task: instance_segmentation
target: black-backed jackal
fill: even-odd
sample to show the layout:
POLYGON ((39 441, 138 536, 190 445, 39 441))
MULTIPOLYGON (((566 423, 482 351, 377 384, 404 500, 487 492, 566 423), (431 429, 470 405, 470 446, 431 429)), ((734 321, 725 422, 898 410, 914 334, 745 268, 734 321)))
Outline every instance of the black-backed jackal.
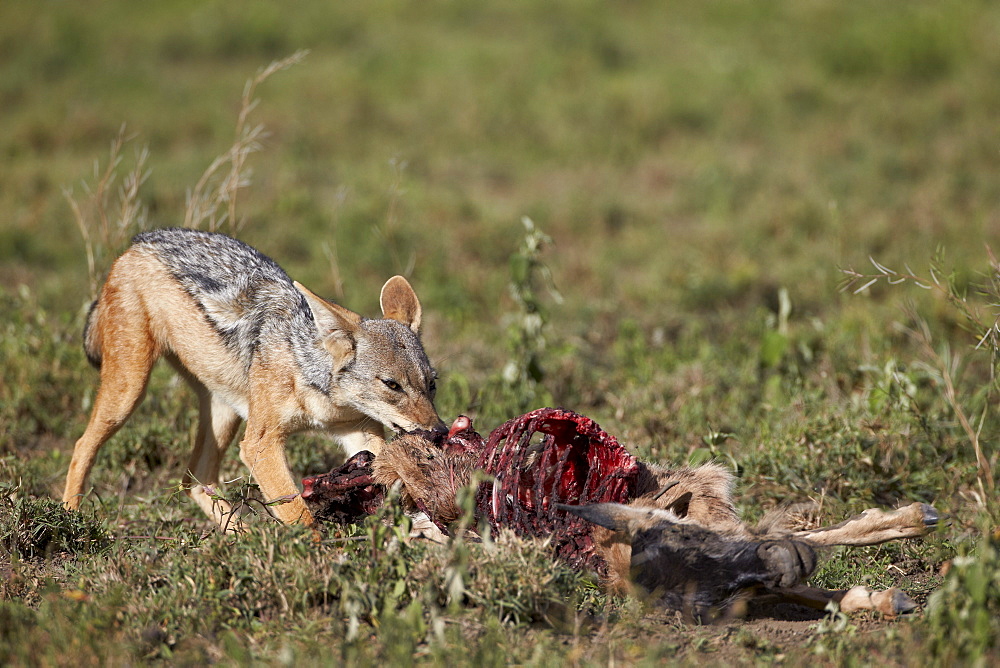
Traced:
POLYGON ((224 235, 185 229, 161 229, 140 234, 114 264, 87 318, 84 340, 87 357, 100 369, 101 383, 88 425, 75 446, 62 501, 68 508, 77 508, 99 448, 121 427, 143 398, 154 362, 165 357, 194 389, 200 404, 199 424, 185 479, 190 497, 225 529, 239 526, 228 504, 216 500, 204 488, 218 484, 221 457, 235 436, 242 418, 247 423, 239 454, 267 500, 284 499, 273 511, 282 521, 312 524, 313 518, 300 497, 286 460, 285 443, 289 434, 306 429, 324 430, 337 438, 349 456, 363 449, 378 453, 384 443, 384 426, 396 432, 444 428, 433 404, 436 375, 418 338, 422 308, 408 281, 398 275, 387 281, 380 294, 383 319, 369 319, 320 298, 290 278, 274 261, 247 245, 224 235))

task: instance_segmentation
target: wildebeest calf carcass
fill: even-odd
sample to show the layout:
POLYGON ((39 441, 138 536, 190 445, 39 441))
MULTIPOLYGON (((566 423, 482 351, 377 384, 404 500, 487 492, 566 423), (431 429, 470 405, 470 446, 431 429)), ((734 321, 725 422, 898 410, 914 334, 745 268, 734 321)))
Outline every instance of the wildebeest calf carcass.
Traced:
POLYGON ((816 589, 802 584, 816 567, 816 548, 835 545, 873 545, 893 539, 919 537, 934 529, 939 514, 928 504, 915 503, 894 511, 869 510, 832 527, 794 531, 770 522, 768 529, 749 527, 739 520, 732 498, 733 476, 719 465, 672 469, 639 461, 589 418, 567 410, 542 408, 507 422, 484 439, 464 416, 455 420, 448 435, 425 432, 406 434, 390 442, 377 457, 363 451, 327 474, 305 478, 303 496, 318 521, 353 522, 375 511, 391 486, 400 485, 402 501, 409 512, 428 517, 437 536, 446 536, 461 513, 456 500, 458 490, 469 483, 477 469, 490 478, 479 484, 475 499, 476 518, 496 530, 507 528, 523 536, 548 538, 557 557, 575 567, 595 569, 612 592, 636 592, 702 622, 740 610, 739 603, 755 595, 773 595, 821 609, 834 600, 846 612, 870 608, 891 615, 913 611, 915 603, 901 590, 871 591, 862 586, 836 591, 816 589))

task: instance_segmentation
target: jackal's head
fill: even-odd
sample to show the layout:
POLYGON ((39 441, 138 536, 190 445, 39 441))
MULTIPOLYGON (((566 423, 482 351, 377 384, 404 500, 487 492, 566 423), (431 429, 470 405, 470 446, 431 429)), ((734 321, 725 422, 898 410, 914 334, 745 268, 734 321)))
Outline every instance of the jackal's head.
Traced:
POLYGON ((419 300, 409 283, 402 276, 393 276, 382 288, 380 299, 383 315, 382 319, 367 319, 343 307, 320 298, 300 284, 294 286, 304 295, 314 317, 321 343, 331 356, 333 364, 333 395, 339 400, 398 433, 418 430, 444 430, 445 426, 434 407, 436 388, 436 374, 427 357, 420 340, 421 308, 419 300))

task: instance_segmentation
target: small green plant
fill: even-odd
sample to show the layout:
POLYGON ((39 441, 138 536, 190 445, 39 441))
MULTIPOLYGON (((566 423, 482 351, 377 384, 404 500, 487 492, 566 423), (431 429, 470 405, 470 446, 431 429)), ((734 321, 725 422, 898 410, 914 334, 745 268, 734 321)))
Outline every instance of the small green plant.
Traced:
POLYGON ((913 410, 916 402, 919 378, 914 370, 909 369, 895 359, 889 359, 881 367, 870 365, 862 366, 860 370, 871 376, 874 384, 867 397, 867 408, 876 414, 882 411, 897 409, 903 411, 913 410))
POLYGON ((789 320, 792 310, 792 305, 788 290, 782 287, 778 292, 778 309, 776 313, 769 314, 767 331, 763 334, 759 356, 761 366, 770 369, 778 367, 787 352, 790 345, 789 320))
POLYGON ((549 315, 546 305, 540 294, 543 289, 558 303, 562 300, 553 283, 550 271, 541 259, 542 251, 553 242, 551 238, 539 230, 530 218, 524 216, 521 221, 525 231, 521 246, 510 258, 510 277, 509 290, 518 310, 508 316, 508 341, 510 355, 499 374, 489 380, 484 395, 490 399, 490 410, 504 410, 506 415, 518 414, 551 402, 551 394, 544 386, 546 373, 541 362, 547 346, 546 332, 549 315))
POLYGON ((735 434, 710 428, 701 438, 704 447, 699 447, 692 450, 688 457, 688 466, 698 466, 713 461, 724 461, 731 467, 734 474, 738 476, 742 475, 743 468, 731 452, 722 448, 728 441, 737 439, 735 434))
POLYGON ((832 602, 827 606, 827 616, 816 625, 812 646, 812 652, 818 656, 835 660, 851 651, 858 629, 855 625, 850 623, 850 618, 840 610, 836 603, 832 602))
POLYGON ((929 597, 927 609, 927 623, 930 630, 930 640, 935 656, 944 665, 984 665, 986 655, 1000 650, 1000 533, 986 526, 975 552, 956 556, 951 562, 951 567, 942 586, 929 597))

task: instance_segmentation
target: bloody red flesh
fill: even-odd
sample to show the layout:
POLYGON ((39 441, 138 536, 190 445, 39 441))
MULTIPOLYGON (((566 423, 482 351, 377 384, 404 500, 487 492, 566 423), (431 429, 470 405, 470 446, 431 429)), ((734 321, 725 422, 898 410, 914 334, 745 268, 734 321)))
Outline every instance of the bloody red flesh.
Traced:
POLYGON ((605 564, 594 552, 591 524, 558 508, 557 504, 580 505, 605 502, 627 503, 633 495, 640 468, 639 462, 591 419, 569 410, 543 408, 509 421, 491 433, 480 456, 479 467, 496 479, 481 485, 477 498, 477 511, 495 528, 509 528, 521 535, 551 538, 557 555, 577 567, 585 565, 604 571, 605 564))
MULTIPOLYGON (((588 566, 604 572, 606 566, 594 550, 592 535, 593 525, 558 508, 558 504, 579 505, 607 502, 627 503, 634 495, 641 464, 591 419, 566 409, 542 408, 502 424, 484 441, 464 415, 456 420, 447 436, 429 432, 420 435, 436 443, 447 457, 473 457, 477 467, 494 478, 481 484, 476 497, 477 515, 494 529, 508 528, 523 536, 550 537, 557 556, 576 567, 588 566)), ((304 496, 318 520, 357 521, 356 513, 380 504, 385 491, 371 485, 371 457, 364 459, 361 452, 343 466, 324 475, 306 478, 304 496)), ((416 505, 436 522, 434 508, 414 498, 416 505)), ((454 493, 469 480, 454 480, 454 493)))
POLYGON ((362 451, 353 456, 342 465, 325 474, 310 476, 303 479, 303 491, 301 495, 310 507, 317 520, 343 524, 357 523, 367 516, 375 513, 384 500, 385 490, 381 485, 376 485, 372 477, 371 464, 375 456, 367 451, 362 451))

